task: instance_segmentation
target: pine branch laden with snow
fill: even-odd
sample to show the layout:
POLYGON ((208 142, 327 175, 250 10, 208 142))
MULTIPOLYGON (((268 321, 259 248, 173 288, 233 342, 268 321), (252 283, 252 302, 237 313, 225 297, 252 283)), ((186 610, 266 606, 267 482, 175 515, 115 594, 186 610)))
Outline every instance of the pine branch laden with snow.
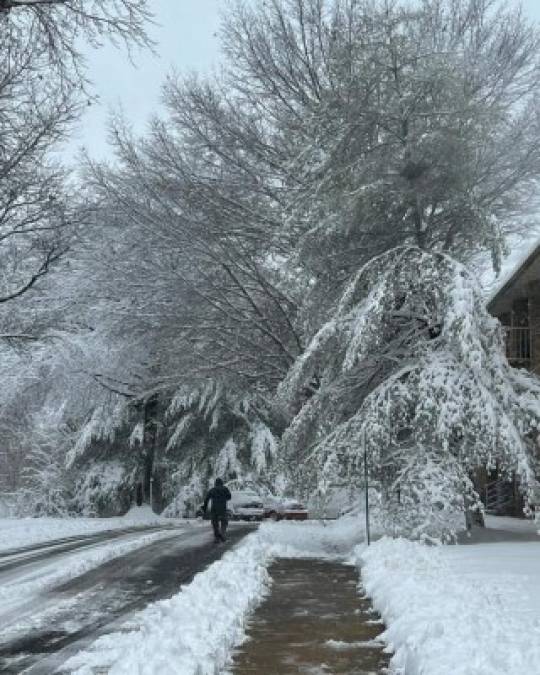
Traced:
POLYGON ((269 427, 257 420, 252 426, 251 431, 251 462, 256 472, 260 474, 269 466, 275 458, 277 453, 277 442, 269 427))
POLYGON ((174 494, 169 508, 179 513, 193 512, 199 505, 207 488, 218 475, 227 481, 233 481, 236 487, 260 487, 264 490, 275 489, 275 480, 278 475, 277 440, 269 427, 262 419, 254 398, 243 393, 238 394, 228 389, 219 382, 209 380, 200 386, 192 388, 183 385, 172 397, 166 414, 167 426, 164 433, 169 434, 166 449, 168 459, 175 467, 168 483, 174 494))
POLYGON ((165 414, 165 420, 174 424, 174 429, 167 442, 166 451, 179 447, 197 423, 202 421, 211 433, 218 427, 226 395, 221 382, 210 379, 198 386, 189 387, 185 385, 179 388, 173 396, 165 414))
POLYGON ((142 446, 144 439, 144 425, 142 421, 138 421, 133 428, 129 438, 129 444, 130 448, 134 448, 138 446, 142 446))
MULTIPOLYGON (((56 438, 65 418, 84 409, 73 408, 71 399, 57 409, 52 399, 50 411, 38 406, 35 420, 41 419, 41 425, 32 422, 28 435, 35 450, 30 454, 34 472, 25 484, 32 487, 31 512, 73 512, 97 515, 121 513, 127 508, 135 485, 146 473, 151 452, 151 473, 156 481, 154 497, 171 512, 192 515, 199 505, 207 488, 218 475, 239 485, 273 487, 276 474, 277 441, 264 419, 261 405, 254 396, 228 389, 219 381, 209 378, 198 383, 186 384, 172 392, 160 391, 160 405, 150 413, 148 406, 151 396, 128 399, 98 387, 86 404, 94 406, 83 425, 76 423, 61 445, 56 438), (150 442, 145 431, 150 423, 155 426, 155 438, 150 442), (58 451, 40 450, 44 443, 54 444, 58 451), (53 496, 45 486, 53 483, 59 488, 53 496), (47 451, 51 458, 51 466, 47 467, 47 451), (55 481, 47 480, 52 471, 55 481)), ((21 441, 18 435, 12 442, 21 441)))
POLYGON ((344 293, 333 318, 320 329, 278 390, 277 403, 291 421, 282 439, 284 452, 290 457, 304 457, 320 485, 343 477, 357 481, 363 468, 362 446, 365 434, 372 480, 379 480, 389 515, 407 521, 406 511, 423 512, 410 523, 409 532, 431 534, 445 527, 444 511, 459 513, 476 501, 468 473, 481 466, 519 475, 523 491, 532 491, 536 482, 533 467, 540 427, 540 382, 532 374, 511 368, 506 360, 503 334, 499 322, 488 314, 475 278, 464 266, 445 255, 429 253, 413 247, 399 247, 371 261, 356 274, 344 293))
POLYGON ((72 504, 73 511, 80 515, 105 517, 124 513, 129 507, 133 493, 133 487, 136 483, 137 467, 133 462, 131 467, 125 462, 114 459, 110 461, 94 461, 87 466, 84 471, 78 473, 74 482, 72 504))
MULTIPOLYGON (((84 457, 87 452, 92 446, 93 443, 100 441, 113 442, 118 432, 127 424, 129 417, 129 408, 125 400, 121 399, 114 395, 108 402, 96 406, 87 422, 82 428, 75 444, 66 457, 66 462, 67 466, 71 466, 78 460, 84 457)), ((130 438, 135 441, 133 434, 138 431, 136 426, 130 438)))

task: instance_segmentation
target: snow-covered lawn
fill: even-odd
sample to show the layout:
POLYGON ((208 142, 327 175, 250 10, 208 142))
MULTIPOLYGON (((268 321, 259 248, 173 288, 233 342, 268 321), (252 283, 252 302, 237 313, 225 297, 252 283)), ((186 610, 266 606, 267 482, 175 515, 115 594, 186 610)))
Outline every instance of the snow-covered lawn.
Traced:
POLYGON ((172 525, 177 524, 188 525, 197 525, 199 521, 163 518, 153 513, 147 505, 140 507, 133 507, 125 516, 110 518, 0 518, 0 552, 62 538, 67 537, 88 535, 111 530, 158 525, 172 525))
MULTIPOLYGON (((395 652, 392 662, 398 673, 408 675, 540 675, 540 542, 517 542, 435 547, 430 547, 400 539, 383 539, 368 549, 362 545, 356 549, 357 560, 362 569, 364 588, 387 625, 384 637, 395 652)), ((518 529, 527 529, 526 521, 520 521, 518 529)), ((505 524, 499 521, 496 526, 503 529, 505 524)))

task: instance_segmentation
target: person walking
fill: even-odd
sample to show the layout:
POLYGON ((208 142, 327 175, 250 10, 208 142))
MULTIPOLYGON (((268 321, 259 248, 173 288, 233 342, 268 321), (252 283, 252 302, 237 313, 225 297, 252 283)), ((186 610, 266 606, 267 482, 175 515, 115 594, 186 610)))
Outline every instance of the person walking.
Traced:
POLYGON ((229 490, 223 483, 222 478, 216 478, 214 487, 209 490, 204 500, 203 511, 206 515, 209 500, 212 502, 210 513, 213 530, 214 532, 215 542, 226 541, 226 531, 228 523, 227 512, 227 503, 231 498, 231 494, 229 490))

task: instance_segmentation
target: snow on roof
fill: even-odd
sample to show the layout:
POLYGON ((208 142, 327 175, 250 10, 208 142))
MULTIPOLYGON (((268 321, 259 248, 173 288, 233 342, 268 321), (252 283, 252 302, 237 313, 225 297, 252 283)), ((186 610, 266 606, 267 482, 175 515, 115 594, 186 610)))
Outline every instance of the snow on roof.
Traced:
POLYGON ((490 303, 519 270, 540 245, 540 230, 535 230, 525 235, 515 235, 508 241, 509 253, 501 262, 501 268, 498 276, 491 265, 484 260, 483 266, 483 270, 480 275, 480 281, 485 293, 486 302, 490 303))

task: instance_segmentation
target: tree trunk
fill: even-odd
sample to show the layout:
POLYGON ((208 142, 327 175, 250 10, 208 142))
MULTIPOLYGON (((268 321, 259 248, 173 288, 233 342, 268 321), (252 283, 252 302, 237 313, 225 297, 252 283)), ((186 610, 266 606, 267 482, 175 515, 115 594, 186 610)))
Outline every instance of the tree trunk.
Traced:
POLYGON ((158 394, 154 394, 147 399, 144 404, 144 420, 143 461, 144 473, 143 477, 145 500, 150 504, 150 484, 153 474, 156 447, 157 433, 158 394))

